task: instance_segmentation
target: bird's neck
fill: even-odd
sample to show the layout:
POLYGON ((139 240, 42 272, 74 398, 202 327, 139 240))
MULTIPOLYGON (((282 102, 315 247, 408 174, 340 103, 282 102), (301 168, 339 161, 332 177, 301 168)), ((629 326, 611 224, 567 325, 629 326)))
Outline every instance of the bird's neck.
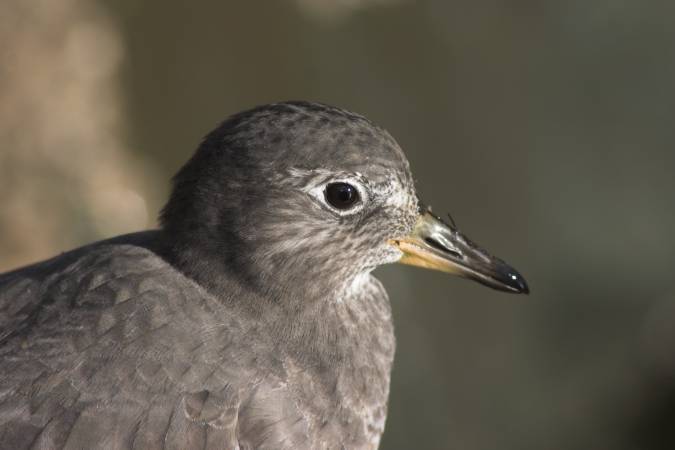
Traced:
POLYGON ((395 345, 391 312, 389 301, 378 282, 368 274, 362 274, 350 284, 308 307, 303 308, 282 320, 277 318, 271 319, 269 331, 276 341, 279 353, 289 356, 296 360, 299 366, 309 370, 321 372, 323 377, 328 383, 335 382, 339 379, 369 379, 380 388, 387 389, 395 345))
POLYGON ((298 289, 268 287, 260 290, 260 284, 253 283, 222 260, 206 254, 193 254, 189 257, 174 254, 169 257, 172 263, 222 303, 224 313, 249 317, 245 322, 247 329, 241 330, 241 335, 256 336, 256 346, 251 348, 251 352, 261 352, 256 358, 275 358, 266 365, 275 368, 277 361, 284 361, 304 373, 315 374, 326 399, 337 397, 342 399, 353 398, 352 407, 360 410, 369 405, 386 404, 395 345, 389 301, 379 282, 366 273, 350 278, 340 286, 320 292, 306 288, 301 296, 298 289))
POLYGON ((224 241, 213 238, 209 239, 185 236, 179 240, 172 237, 177 233, 163 230, 162 239, 164 257, 175 267, 199 284, 214 296, 227 303, 242 302, 261 312, 278 309, 283 310, 292 315, 300 313, 312 313, 324 303, 338 303, 369 275, 345 264, 342 272, 315 264, 292 261, 277 261, 254 254, 234 240, 224 241), (204 242, 214 242, 206 246, 204 242))
POLYGON ((249 316, 256 323, 264 324, 265 332, 281 346, 280 350, 297 355, 312 364, 334 364, 349 357, 357 340, 351 333, 362 330, 367 334, 378 328, 384 329, 388 340, 391 327, 391 317, 388 300, 381 287, 375 288, 381 292, 374 292, 373 283, 379 283, 368 273, 359 273, 343 278, 341 282, 325 279, 302 278, 302 282, 296 282, 292 275, 269 274, 261 273, 256 277, 246 270, 241 270, 221 255, 195 246, 176 248, 167 243, 164 252, 169 262, 198 284, 227 307, 249 316))

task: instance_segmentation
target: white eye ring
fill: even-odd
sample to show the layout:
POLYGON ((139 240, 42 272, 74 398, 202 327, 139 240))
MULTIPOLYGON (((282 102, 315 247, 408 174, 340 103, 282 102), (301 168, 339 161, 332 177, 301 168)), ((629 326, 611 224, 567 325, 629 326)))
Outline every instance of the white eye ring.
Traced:
POLYGON ((313 169, 291 168, 289 171, 289 176, 298 180, 303 180, 302 186, 299 186, 301 190, 308 194, 317 204, 339 216, 346 216, 355 214, 361 212, 370 200, 370 192, 366 187, 366 179, 360 172, 347 172, 337 173, 324 169, 313 169), (353 206, 347 209, 339 209, 329 203, 326 197, 326 189, 328 185, 339 183, 347 184, 356 189, 358 195, 359 201, 355 202, 353 206))
POLYGON ((353 215, 363 210, 365 204, 368 200, 367 191, 362 183, 352 178, 341 177, 327 181, 316 186, 309 191, 310 195, 320 202, 323 205, 335 213, 341 216, 353 215), (350 204, 343 208, 339 206, 336 202, 331 203, 330 198, 330 194, 328 190, 330 186, 335 186, 337 185, 345 185, 354 189, 356 199, 350 204))

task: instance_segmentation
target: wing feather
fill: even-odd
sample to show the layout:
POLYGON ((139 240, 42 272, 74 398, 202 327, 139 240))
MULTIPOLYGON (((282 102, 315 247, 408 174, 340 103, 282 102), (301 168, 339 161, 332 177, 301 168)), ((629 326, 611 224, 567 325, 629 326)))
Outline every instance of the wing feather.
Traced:
POLYGON ((142 242, 153 238, 146 234, 94 244, 16 271, 0 275, 0 449, 163 449, 308 448, 309 425, 286 386, 285 372, 271 352, 264 377, 257 373, 258 360, 251 343, 258 333, 192 281, 181 274, 142 242))

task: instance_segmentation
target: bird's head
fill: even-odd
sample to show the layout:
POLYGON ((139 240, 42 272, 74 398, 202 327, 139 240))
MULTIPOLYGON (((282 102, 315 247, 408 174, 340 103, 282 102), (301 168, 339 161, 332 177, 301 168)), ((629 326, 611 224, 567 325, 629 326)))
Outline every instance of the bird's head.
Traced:
POLYGON ((302 102, 288 102, 263 106, 233 116, 207 136, 193 157, 176 175, 172 195, 162 214, 163 227, 171 238, 171 253, 181 268, 209 284, 223 268, 244 277, 247 284, 266 292, 295 293, 318 296, 348 284, 358 276, 380 265, 397 261, 465 276, 495 288, 513 292, 527 292, 525 281, 514 269, 479 248, 465 237, 452 225, 448 225, 419 204, 408 162, 398 144, 386 131, 359 115, 321 104, 302 102))

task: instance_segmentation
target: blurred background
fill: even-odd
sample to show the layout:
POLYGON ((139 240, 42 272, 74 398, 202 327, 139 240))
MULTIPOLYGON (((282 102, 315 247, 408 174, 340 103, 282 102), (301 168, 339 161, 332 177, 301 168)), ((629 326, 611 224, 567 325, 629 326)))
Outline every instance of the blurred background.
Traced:
POLYGON ((397 138, 410 159, 420 195, 438 214, 448 210, 468 235, 521 270, 533 290, 529 297, 508 296, 466 281, 408 267, 389 266, 377 271, 391 295, 397 328, 398 350, 383 449, 541 450, 566 449, 675 449, 675 118, 675 2, 614 0, 311 0, 188 2, 141 2, 129 0, 1 0, 0 5, 0 270, 10 269, 90 241, 156 225, 156 217, 168 192, 170 176, 187 160, 203 135, 231 113, 263 103, 288 99, 318 100, 357 111, 385 127, 397 138))

